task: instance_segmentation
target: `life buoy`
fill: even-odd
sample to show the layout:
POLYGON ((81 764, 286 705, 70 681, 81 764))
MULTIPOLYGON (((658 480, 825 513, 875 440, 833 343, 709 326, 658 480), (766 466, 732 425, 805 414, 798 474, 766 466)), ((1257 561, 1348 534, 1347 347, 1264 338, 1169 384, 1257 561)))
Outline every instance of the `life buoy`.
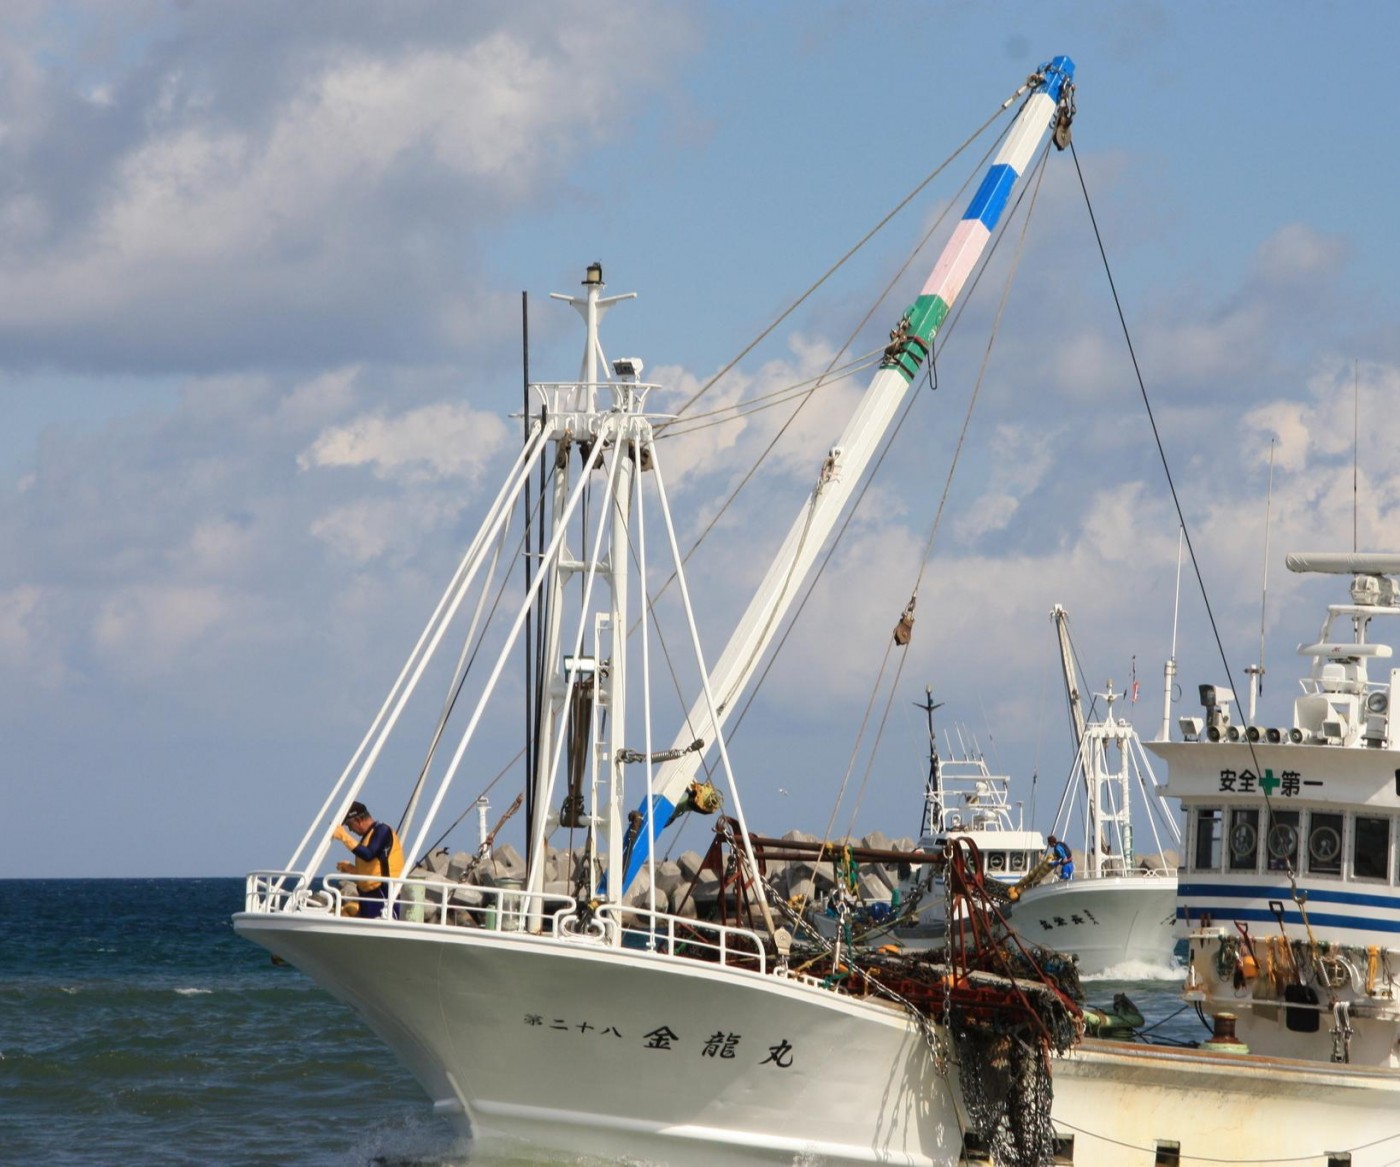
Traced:
POLYGON ((1358 969, 1351 962, 1340 956, 1321 956, 1317 958, 1315 975, 1320 984, 1334 990, 1350 986, 1360 992, 1361 977, 1358 969))

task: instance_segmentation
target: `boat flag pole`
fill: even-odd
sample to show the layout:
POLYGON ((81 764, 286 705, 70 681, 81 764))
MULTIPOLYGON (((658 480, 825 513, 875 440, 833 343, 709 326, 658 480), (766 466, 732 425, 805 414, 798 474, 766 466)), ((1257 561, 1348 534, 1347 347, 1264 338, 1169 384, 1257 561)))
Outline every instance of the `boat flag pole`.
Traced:
MULTIPOLYGON (((699 739, 709 748, 773 639, 845 505, 882 442, 951 307, 981 257, 1008 204, 1012 191, 1052 125, 1057 146, 1067 146, 1076 66, 1068 56, 1057 56, 1040 67, 1009 102, 1029 92, 997 155, 918 296, 894 328, 883 361, 846 428, 821 465, 814 488, 803 505, 767 573, 709 676, 713 704, 703 696, 694 703, 674 742, 678 751, 699 739)), ((648 859, 650 840, 684 809, 705 752, 697 749, 663 765, 639 811, 647 823, 630 855, 623 880, 625 889, 648 859)))

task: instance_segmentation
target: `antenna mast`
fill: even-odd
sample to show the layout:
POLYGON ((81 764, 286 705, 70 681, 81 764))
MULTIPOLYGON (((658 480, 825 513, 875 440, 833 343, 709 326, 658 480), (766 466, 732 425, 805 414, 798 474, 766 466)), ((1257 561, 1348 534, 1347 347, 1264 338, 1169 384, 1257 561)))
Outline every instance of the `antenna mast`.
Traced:
POLYGON ((1272 487, 1275 447, 1275 440, 1271 438, 1269 456, 1269 474, 1266 501, 1266 513, 1263 568, 1262 573, 1260 642, 1258 663, 1245 669, 1250 678, 1249 710, 1247 724, 1255 724, 1257 699, 1262 689, 1262 677, 1265 671, 1264 663, 1266 618, 1272 487))
POLYGON ((932 713, 943 703, 933 703, 931 686, 926 686, 924 704, 915 706, 926 711, 929 755, 929 767, 926 783, 925 800, 921 826, 921 838, 933 836, 943 822, 943 799, 941 785, 941 770, 932 713))
POLYGON ((1164 697, 1161 727, 1157 741, 1170 741, 1170 717, 1177 667, 1176 656, 1181 577, 1184 537, 1184 526, 1179 531, 1177 567, 1170 654, 1164 664, 1164 697))

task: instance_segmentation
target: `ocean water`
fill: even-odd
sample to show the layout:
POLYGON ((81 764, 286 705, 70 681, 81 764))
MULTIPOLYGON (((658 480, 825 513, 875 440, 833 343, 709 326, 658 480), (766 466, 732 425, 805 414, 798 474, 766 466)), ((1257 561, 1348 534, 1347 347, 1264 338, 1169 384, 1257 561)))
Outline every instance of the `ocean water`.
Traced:
MULTIPOLYGON (((204 1165, 291 1167, 487 1167, 544 1164, 589 1167, 599 1161, 466 1144, 436 1115, 415 1082, 346 1009, 292 968, 274 966, 264 951, 234 935, 228 918, 242 906, 242 879, 0 881, 0 1164, 57 1167, 204 1165)), ((1085 984, 1088 1001, 1107 1006, 1115 991, 1126 991, 1163 1037, 1197 1041, 1207 1035, 1194 1014, 1180 1011, 1177 979, 1126 969, 1126 979, 1098 979, 1085 984)))

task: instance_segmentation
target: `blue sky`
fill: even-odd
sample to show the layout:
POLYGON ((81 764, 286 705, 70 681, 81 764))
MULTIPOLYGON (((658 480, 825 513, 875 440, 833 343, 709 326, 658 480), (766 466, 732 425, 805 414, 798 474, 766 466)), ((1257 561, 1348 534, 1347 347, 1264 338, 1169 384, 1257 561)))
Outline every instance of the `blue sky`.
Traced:
MULTIPOLYGON (((1285 575, 1285 550, 1351 548, 1354 401, 1361 411, 1359 543, 1394 551, 1400 483, 1393 98, 1393 53, 1400 21, 1386 6, 1331 4, 297 4, 18 4, 0 27, 0 688, 6 755, 1 782, 12 829, 0 876, 233 874, 283 863, 377 705, 458 553, 518 430, 520 292, 530 294, 533 373, 555 379, 577 369, 577 321, 545 296, 575 289, 585 263, 603 261, 610 290, 641 293, 607 319, 609 353, 635 353, 680 395, 717 371, 984 121, 1042 59, 1065 52, 1078 62, 1076 147, 1235 675, 1257 656, 1268 455, 1276 440, 1264 720, 1286 722, 1297 644, 1312 637, 1332 588, 1285 575)), ((913 707, 927 682, 1031 798, 1045 827, 1067 765, 1048 608, 1068 606, 1091 689, 1138 669, 1143 735, 1155 733, 1175 574, 1176 528, 1069 154, 1052 157, 926 580, 902 698, 855 827, 913 833, 923 761, 913 707)), ((881 480, 735 742, 746 809, 762 830, 825 824, 889 628, 904 604, 1000 295, 1003 262, 973 300, 881 480)), ((969 153, 724 384, 730 398, 791 381, 843 344, 886 280, 974 167, 969 153)), ((844 388, 800 432, 696 568, 704 628, 717 652, 761 553, 787 524, 852 398, 844 388)), ((692 531, 773 430, 758 420, 692 440, 671 457, 676 507, 692 531)), ((1188 693, 1222 673, 1191 594, 1182 601, 1181 679, 1188 693)), ((938 238, 854 344, 877 345, 936 257, 938 238)))

